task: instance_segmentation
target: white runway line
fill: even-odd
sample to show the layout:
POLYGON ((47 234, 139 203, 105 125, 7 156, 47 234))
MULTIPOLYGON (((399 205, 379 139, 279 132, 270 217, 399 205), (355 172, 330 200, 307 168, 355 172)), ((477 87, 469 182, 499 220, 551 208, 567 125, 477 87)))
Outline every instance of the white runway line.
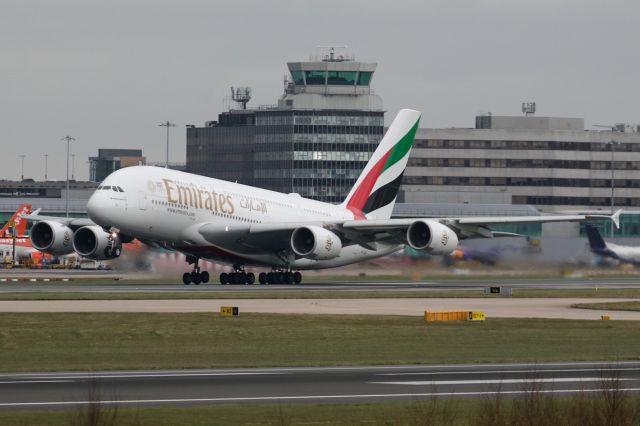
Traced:
MULTIPOLYGON (((535 378, 531 379, 527 378, 515 379, 505 379, 475 380, 446 380, 424 381, 410 381, 388 382, 367 382, 371 384, 394 385, 407 385, 420 386, 431 385, 435 386, 440 385, 470 385, 493 384, 510 384, 541 383, 560 383, 601 382, 606 379, 599 377, 589 377, 587 378, 535 378)), ((631 378, 621 378, 617 380, 625 381, 638 380, 631 378)))
MULTIPOLYGON (((332 395, 275 396, 255 397, 232 397, 208 398, 162 399, 113 400, 101 400, 100 403, 110 405, 151 404, 224 402, 279 401, 324 400, 375 398, 396 398, 419 397, 440 397, 501 395, 515 395, 528 394, 527 390, 516 390, 512 391, 493 391, 471 392, 438 392, 416 393, 372 394, 332 395)), ((53 401, 47 402, 5 403, 0 403, 0 407, 24 407, 88 405, 97 403, 95 401, 53 401)), ((564 394, 582 392, 601 392, 608 389, 592 389, 542 390, 537 392, 553 394, 564 394)), ((640 388, 624 388, 619 391, 632 392, 639 392, 640 388)))

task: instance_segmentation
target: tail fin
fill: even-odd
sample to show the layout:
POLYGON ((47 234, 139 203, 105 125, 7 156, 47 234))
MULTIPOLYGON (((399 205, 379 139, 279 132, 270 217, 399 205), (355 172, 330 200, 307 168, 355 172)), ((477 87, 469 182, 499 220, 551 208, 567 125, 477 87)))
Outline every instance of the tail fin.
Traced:
POLYGON ((597 227, 593 225, 586 225, 585 228, 588 238, 591 249, 594 250, 606 249, 607 248, 606 244, 601 235, 597 227))
POLYGON ((373 218, 378 219, 385 219, 390 217, 397 195, 418 127, 421 113, 414 110, 404 109, 399 112, 345 200, 341 206, 352 211, 357 219, 373 218))
POLYGON ((22 236, 26 233, 27 220, 22 219, 22 214, 30 214, 32 206, 31 204, 22 204, 5 225, 0 230, 0 236, 4 236, 9 233, 9 228, 13 227, 16 236, 22 236))

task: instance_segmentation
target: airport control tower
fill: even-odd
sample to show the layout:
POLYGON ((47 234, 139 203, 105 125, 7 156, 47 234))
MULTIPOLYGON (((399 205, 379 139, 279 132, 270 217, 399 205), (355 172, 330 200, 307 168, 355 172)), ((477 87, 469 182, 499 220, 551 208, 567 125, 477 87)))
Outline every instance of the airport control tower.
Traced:
POLYGON ((329 52, 318 57, 312 57, 309 62, 291 62, 287 64, 291 78, 285 82, 285 93, 278 103, 278 108, 319 109, 355 110, 368 111, 382 111, 382 100, 379 96, 374 94, 370 86, 377 64, 371 63, 357 62, 354 57, 343 54, 336 54, 334 47, 330 47, 329 52))
POLYGON ((187 167, 192 172, 287 193, 297 193, 304 197, 337 203, 344 199, 383 136, 384 126, 384 114, 381 97, 373 93, 371 84, 377 63, 359 62, 336 47, 326 47, 318 57, 311 57, 309 61, 287 63, 289 74, 285 79, 283 94, 274 106, 230 110, 219 115, 218 120, 202 128, 193 127, 187 130, 187 167))

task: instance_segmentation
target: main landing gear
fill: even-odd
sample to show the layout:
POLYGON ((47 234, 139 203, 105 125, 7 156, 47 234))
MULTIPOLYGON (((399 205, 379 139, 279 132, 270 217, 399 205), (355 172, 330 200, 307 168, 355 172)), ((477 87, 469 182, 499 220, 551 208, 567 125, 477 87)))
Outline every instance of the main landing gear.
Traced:
POLYGON ((195 257, 187 257, 187 262, 190 264, 194 264, 194 270, 190 273, 186 271, 183 275, 183 283, 188 286, 191 283, 198 285, 202 283, 207 283, 210 277, 207 271, 201 271, 198 265, 199 258, 195 257))
POLYGON ((265 272, 259 274, 259 280, 260 284, 299 284, 302 280, 302 275, 299 271, 294 272, 288 271, 275 270, 268 273, 263 273, 265 272))
POLYGON ((234 265, 232 272, 228 273, 221 273, 219 277, 220 283, 224 285, 227 284, 248 284, 250 285, 255 283, 255 273, 246 273, 241 265, 234 265))
MULTIPOLYGON (((258 274, 258 280, 259 284, 299 284, 302 280, 302 275, 299 271, 294 272, 286 270, 281 270, 275 269, 271 272, 258 274)), ((256 277, 254 273, 246 273, 241 265, 234 265, 233 271, 229 273, 220 273, 220 283, 224 285, 229 284, 254 284, 256 281, 256 277)))

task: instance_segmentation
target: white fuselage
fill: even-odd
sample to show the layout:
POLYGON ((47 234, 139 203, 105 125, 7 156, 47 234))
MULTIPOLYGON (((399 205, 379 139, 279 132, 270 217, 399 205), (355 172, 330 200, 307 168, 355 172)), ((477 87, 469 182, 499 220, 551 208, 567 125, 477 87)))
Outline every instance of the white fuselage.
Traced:
MULTIPOLYGON (((158 167, 137 166, 118 170, 105 179, 87 203, 87 208, 90 218, 96 223, 108 229, 114 227, 124 234, 148 241, 154 241, 198 257, 234 263, 277 266, 287 266, 287 260, 282 256, 267 250, 256 250, 236 241, 211 242, 206 240, 199 232, 200 227, 209 224, 235 229, 249 229, 252 225, 297 222, 344 220, 354 220, 353 212, 339 206, 303 198, 296 194, 284 194, 244 185, 158 167)), ((351 245, 343 248, 339 256, 330 260, 296 259, 289 265, 297 269, 316 269, 340 266, 386 255, 400 249, 399 245, 378 244, 378 250, 370 250, 357 245, 351 245)))
POLYGON ((613 243, 606 243, 606 248, 614 254, 612 257, 619 259, 620 261, 627 262, 640 265, 640 247, 618 245, 613 243))

